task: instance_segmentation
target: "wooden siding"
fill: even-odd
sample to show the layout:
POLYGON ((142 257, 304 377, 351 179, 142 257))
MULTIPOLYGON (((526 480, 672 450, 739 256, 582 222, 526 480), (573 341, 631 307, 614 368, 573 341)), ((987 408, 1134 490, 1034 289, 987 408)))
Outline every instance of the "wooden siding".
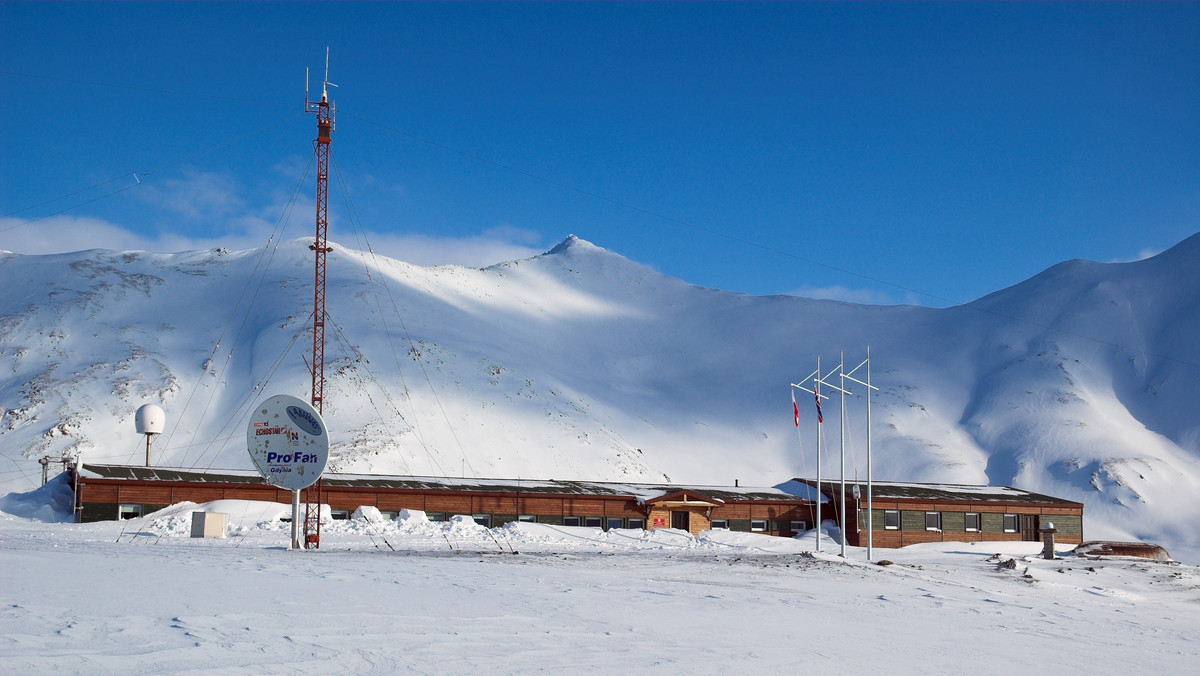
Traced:
POLYGON ((925 511, 905 510, 901 510, 901 519, 900 530, 905 531, 925 531, 925 511))
POLYGON ((965 533, 965 516, 966 512, 948 511, 942 513, 942 530, 949 533, 965 533))
POLYGON ((713 509, 713 518, 723 518, 731 520, 738 519, 742 519, 749 520, 751 517, 752 509, 751 505, 742 503, 735 503, 718 506, 713 509))
MULTIPOLYGON (((1078 538, 1081 544, 1082 538, 1083 524, 1081 515, 1072 515, 1062 514, 1054 517, 1052 521, 1056 530, 1056 541, 1069 543, 1074 541, 1071 536, 1078 538)), ((1045 519, 1042 524, 1045 525, 1045 519)))
MULTIPOLYGON (((632 496, 491 492, 440 488, 430 489, 326 485, 321 500, 333 508, 352 510, 364 505, 390 511, 409 509, 452 515, 490 514, 495 526, 517 519, 520 514, 534 514, 540 523, 561 525, 563 516, 646 519, 646 527, 652 529, 655 517, 670 527, 672 510, 689 512, 688 530, 694 535, 711 527, 711 519, 725 519, 731 530, 750 532, 752 519, 766 521, 765 534, 792 536, 791 521, 804 521, 809 528, 815 524, 815 505, 801 500, 733 500, 713 504, 667 505, 643 504, 632 496)), ((1023 533, 1003 533, 1003 514, 1037 516, 1042 523, 1053 521, 1057 530, 1056 540, 1065 544, 1082 542, 1082 506, 997 504, 991 503, 893 499, 874 501, 874 545, 883 548, 938 541, 1022 541, 1023 533), (885 510, 895 509, 901 513, 901 529, 885 530, 885 510), (925 530, 925 512, 941 512, 942 531, 925 530), (965 512, 980 513, 981 531, 965 531, 965 512)), ((81 520, 114 519, 118 503, 142 504, 146 513, 180 501, 205 502, 222 499, 258 500, 289 504, 291 492, 264 484, 81 478, 77 499, 81 520)), ((865 511, 856 510, 853 502, 848 501, 847 538, 849 545, 865 546, 865 511)), ((821 516, 833 519, 840 510, 826 504, 821 516)))
POLYGON ((1003 513, 997 513, 981 512, 981 530, 985 533, 992 533, 994 534, 1003 533, 1003 513))
MULTIPOLYGON (((885 510, 891 507, 873 509, 874 532, 872 540, 875 547, 894 548, 923 542, 942 541, 974 542, 979 541, 1020 541, 1027 538, 1022 532, 1008 533, 1003 532, 1003 515, 1016 514, 1021 528, 1021 515, 1038 515, 1042 522, 1052 521, 1057 531, 1056 542, 1064 544, 1078 544, 1082 542, 1083 521, 1081 508, 1027 506, 1022 509, 1011 506, 994 507, 990 512, 983 505, 973 502, 967 507, 936 502, 938 507, 942 517, 942 531, 925 531, 925 511, 901 510, 901 528, 897 530, 885 530, 885 510), (965 513, 980 514, 981 531, 965 531, 965 513)), ((866 546, 865 511, 863 509, 862 521, 848 524, 847 543, 857 546, 866 546)), ((1041 540, 1040 535, 1033 539, 1041 540)))

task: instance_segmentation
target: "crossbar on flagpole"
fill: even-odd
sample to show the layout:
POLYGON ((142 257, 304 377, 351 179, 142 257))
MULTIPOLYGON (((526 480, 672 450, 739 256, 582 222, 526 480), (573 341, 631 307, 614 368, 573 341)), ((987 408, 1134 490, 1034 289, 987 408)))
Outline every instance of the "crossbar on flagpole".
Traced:
POLYGON ((854 394, 850 391, 829 383, 822 379, 817 380, 821 385, 826 386, 840 393, 850 395, 854 394))
POLYGON ((869 365, 869 358, 868 358, 846 374, 845 378, 870 389, 878 391, 878 387, 873 386, 866 382, 861 381, 850 376, 864 366, 869 365))
POLYGON ((829 399, 828 395, 820 394, 820 393, 796 383, 792 383, 791 387, 802 390, 803 391, 818 396, 823 399, 829 399))
POLYGON ((879 388, 862 381, 860 381, 848 375, 845 378, 859 384, 869 388, 869 389, 877 391, 879 390, 879 388))
POLYGON ((790 383, 791 387, 800 389, 809 393, 813 393, 813 391, 806 388, 800 384, 807 381, 815 376, 817 376, 819 372, 815 370, 806 376, 796 383, 790 383))

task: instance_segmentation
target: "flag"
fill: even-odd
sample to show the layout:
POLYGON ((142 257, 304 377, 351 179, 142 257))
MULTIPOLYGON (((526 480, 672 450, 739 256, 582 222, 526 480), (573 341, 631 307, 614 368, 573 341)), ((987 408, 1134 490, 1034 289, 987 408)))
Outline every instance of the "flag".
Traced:
POLYGON ((823 423, 823 419, 820 401, 819 391, 814 391, 814 394, 816 407, 818 423, 823 423))
POLYGON ((795 398, 794 391, 792 391, 792 398, 794 414, 794 422, 796 427, 799 427, 799 412, 797 404, 795 398))

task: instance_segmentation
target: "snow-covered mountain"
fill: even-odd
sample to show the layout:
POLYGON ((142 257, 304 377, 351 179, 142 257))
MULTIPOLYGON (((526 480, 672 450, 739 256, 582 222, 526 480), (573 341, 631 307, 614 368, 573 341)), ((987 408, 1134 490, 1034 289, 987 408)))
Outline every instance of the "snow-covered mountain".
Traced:
MULTIPOLYGON (((335 442, 333 468, 340 471, 538 478, 767 484, 814 473, 817 441, 812 397, 800 397, 801 429, 794 428, 788 387, 815 369, 831 370, 844 350, 848 369, 862 362, 870 345, 873 381, 880 389, 872 403, 874 475, 879 479, 1007 484, 1084 502, 1087 536, 1148 538, 1168 543, 1200 543, 1200 426, 1195 404, 1200 400, 1200 239, 1200 234, 1153 258, 1131 263, 1066 262, 1011 288, 951 309, 870 306, 786 296, 757 297, 687 285, 571 236, 540 257, 483 268, 423 268, 335 246, 329 255, 325 415, 335 442)), ((95 462, 140 462, 145 443, 134 431, 133 414, 144 403, 158 403, 168 412, 167 432, 154 441, 155 464, 197 467, 251 467, 244 441, 246 414, 252 405, 274 393, 308 396, 312 262, 306 239, 261 249, 164 254, 100 251, 44 256, 0 254, 0 455, 0 493, 29 489, 39 481, 38 457, 71 452, 95 462)), ((847 472, 865 478, 865 408, 860 385, 847 405, 847 472)), ((826 401, 824 475, 837 474, 839 403, 826 401)))

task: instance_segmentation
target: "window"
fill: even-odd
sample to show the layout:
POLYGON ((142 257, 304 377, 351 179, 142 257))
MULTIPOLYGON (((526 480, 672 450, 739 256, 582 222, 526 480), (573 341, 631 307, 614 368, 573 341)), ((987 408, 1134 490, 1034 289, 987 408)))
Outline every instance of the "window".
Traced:
POLYGON ((925 529, 928 531, 942 531, 942 514, 939 512, 925 512, 925 529))
POLYGON ((331 509, 331 518, 334 520, 349 520, 351 515, 351 510, 345 509, 331 509))
POLYGON ((1014 514, 1005 514, 1003 517, 1003 531, 1006 533, 1018 533, 1019 531, 1018 517, 1014 514))
POLYGON ((713 519, 711 522, 711 529, 718 530, 716 529, 724 530, 728 530, 728 519, 713 519))
POLYGON ((476 523, 482 526, 489 528, 491 527, 491 522, 492 518, 490 514, 473 514, 472 517, 476 523))
POLYGON ((767 521, 764 519, 751 519, 751 532, 765 532, 767 529, 767 521))
POLYGON ((641 518, 629 518, 627 527, 630 529, 645 529, 645 519, 641 518))
POLYGON ((603 521, 601 517, 595 516, 584 517, 584 526, 592 528, 601 528, 603 521))
POLYGON ((536 515, 528 514, 519 515, 518 520, 521 522, 533 523, 537 523, 538 519, 536 515))
POLYGON ((622 529, 624 526, 624 519, 621 517, 608 517, 606 520, 606 530, 618 529, 622 529))
POLYGON ((382 518, 386 521, 394 521, 397 519, 399 512, 390 510, 380 510, 380 514, 382 518))
POLYGON ((442 512, 426 512, 427 519, 431 522, 443 522, 447 520, 446 513, 442 512))
POLYGON ((581 526, 581 517, 577 516, 563 516, 563 526, 581 526))
POLYGON ((807 531, 807 525, 806 521, 801 520, 799 521, 790 521, 790 528, 792 532, 798 534, 807 531))
POLYGON ((118 518, 122 520, 140 518, 143 514, 143 505, 134 503, 124 503, 119 505, 118 510, 118 518))
POLYGON ((972 532, 976 532, 980 531, 980 514, 976 513, 965 513, 965 531, 972 532))
POLYGON ((884 528, 888 530, 898 530, 900 527, 900 512, 897 510, 884 510, 884 528))

